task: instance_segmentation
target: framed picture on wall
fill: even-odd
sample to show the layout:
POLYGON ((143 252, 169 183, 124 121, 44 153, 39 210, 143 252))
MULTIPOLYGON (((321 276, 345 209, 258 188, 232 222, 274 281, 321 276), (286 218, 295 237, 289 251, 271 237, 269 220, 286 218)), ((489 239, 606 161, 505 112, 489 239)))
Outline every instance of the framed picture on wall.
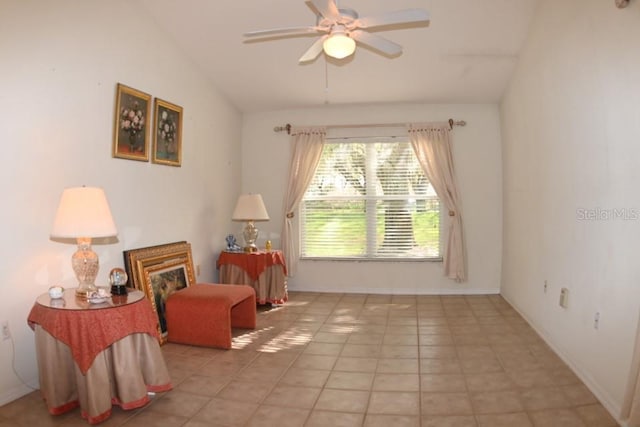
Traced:
POLYGON ((155 163, 173 166, 181 166, 182 140, 181 142, 183 109, 179 106, 157 98, 154 101, 154 113, 155 115, 152 162, 155 163))
POLYGON ((151 107, 151 95, 118 83, 116 92, 114 133, 112 153, 114 158, 120 158, 143 161, 149 161, 149 134, 148 130, 150 121, 151 107))

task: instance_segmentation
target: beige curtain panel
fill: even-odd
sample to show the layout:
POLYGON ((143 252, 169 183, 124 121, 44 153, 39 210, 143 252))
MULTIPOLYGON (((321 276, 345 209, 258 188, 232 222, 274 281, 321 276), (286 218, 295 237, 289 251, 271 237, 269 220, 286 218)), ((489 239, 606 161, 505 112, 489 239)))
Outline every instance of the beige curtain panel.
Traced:
POLYGON ((443 255, 444 273, 447 277, 463 283, 467 279, 466 256, 463 234, 461 207, 455 177, 451 144, 451 129, 449 123, 436 123, 432 124, 409 124, 408 131, 411 143, 419 162, 441 201, 448 213, 445 217, 445 222, 440 228, 446 235, 446 241, 443 255))
POLYGON ((303 128, 292 127, 291 132, 292 149, 287 188, 284 201, 284 222, 282 232, 282 248, 286 263, 288 276, 295 276, 299 255, 299 248, 295 245, 292 225, 295 211, 303 197, 314 175, 321 156, 326 136, 326 131, 325 127, 303 128))

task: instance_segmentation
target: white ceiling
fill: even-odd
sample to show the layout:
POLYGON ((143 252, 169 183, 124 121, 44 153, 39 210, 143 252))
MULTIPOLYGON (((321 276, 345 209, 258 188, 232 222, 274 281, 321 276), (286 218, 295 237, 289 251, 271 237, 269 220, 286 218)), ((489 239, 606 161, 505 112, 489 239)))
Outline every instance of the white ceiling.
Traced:
POLYGON ((298 59, 315 40, 314 36, 282 38, 276 40, 246 43, 242 34, 248 31, 285 27, 315 25, 315 15, 303 0, 139 0, 143 7, 175 40, 179 47, 198 64, 236 107, 242 111, 263 111, 334 104, 414 102, 439 103, 494 103, 499 101, 517 62, 519 50, 524 43, 537 0, 359 0, 339 0, 338 7, 355 9, 361 17, 408 8, 424 8, 432 15, 429 26, 398 29, 376 33, 403 46, 403 55, 389 59, 359 45, 354 56, 340 61, 327 59, 323 54, 310 64, 298 65, 298 59))

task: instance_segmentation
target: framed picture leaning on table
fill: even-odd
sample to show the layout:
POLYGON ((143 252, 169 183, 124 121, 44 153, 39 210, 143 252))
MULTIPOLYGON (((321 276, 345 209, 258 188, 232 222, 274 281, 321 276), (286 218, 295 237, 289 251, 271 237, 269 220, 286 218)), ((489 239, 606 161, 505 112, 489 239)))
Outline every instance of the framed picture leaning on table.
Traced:
POLYGON ((177 259, 177 260, 165 263, 153 265, 144 268, 144 277, 145 293, 152 303, 158 317, 159 326, 159 330, 163 343, 167 335, 167 329, 165 313, 166 300, 172 293, 191 285, 195 281, 190 277, 189 270, 184 259, 177 259))
POLYGON ((173 243, 123 251, 125 268, 129 278, 129 286, 143 291, 152 304, 158 316, 158 326, 162 344, 166 342, 167 331, 164 313, 166 299, 174 292, 195 283, 195 278, 190 244, 186 242, 177 242, 173 243))

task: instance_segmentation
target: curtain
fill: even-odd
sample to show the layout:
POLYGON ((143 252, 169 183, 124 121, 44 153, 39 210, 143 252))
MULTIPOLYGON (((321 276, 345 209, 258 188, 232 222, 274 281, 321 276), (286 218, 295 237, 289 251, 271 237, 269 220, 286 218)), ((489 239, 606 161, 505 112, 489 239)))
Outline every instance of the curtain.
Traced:
POLYGON ((313 177, 321 156, 327 131, 324 127, 308 128, 300 128, 292 127, 291 132, 292 150, 287 187, 284 202, 284 222, 282 232, 282 249, 285 257, 288 276, 294 276, 297 269, 297 264, 299 256, 299 248, 295 245, 292 224, 295 211, 313 177))
POLYGON ((463 283, 467 278, 465 249, 464 242, 460 201, 455 178, 450 135, 451 129, 449 123, 438 123, 436 124, 410 124, 408 130, 411 144, 422 168, 448 212, 445 222, 441 228, 446 234, 446 241, 443 255, 444 273, 447 277, 463 283))

